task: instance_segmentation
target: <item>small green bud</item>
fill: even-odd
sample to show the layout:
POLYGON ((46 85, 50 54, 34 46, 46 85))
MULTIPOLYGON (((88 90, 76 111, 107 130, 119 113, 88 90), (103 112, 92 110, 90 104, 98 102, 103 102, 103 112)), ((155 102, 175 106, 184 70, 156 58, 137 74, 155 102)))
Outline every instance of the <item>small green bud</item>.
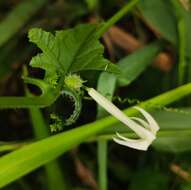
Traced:
POLYGON ((71 76, 71 74, 67 76, 66 76, 64 81, 66 85, 68 88, 76 90, 80 90, 80 89, 83 85, 84 82, 86 82, 82 80, 79 75, 73 74, 71 76))

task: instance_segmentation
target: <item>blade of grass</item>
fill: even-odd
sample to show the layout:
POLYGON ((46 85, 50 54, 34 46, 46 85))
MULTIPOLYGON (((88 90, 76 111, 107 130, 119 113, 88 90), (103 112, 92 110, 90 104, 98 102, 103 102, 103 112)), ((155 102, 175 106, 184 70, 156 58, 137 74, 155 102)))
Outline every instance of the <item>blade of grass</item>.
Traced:
POLYGON ((13 143, 7 142, 0 142, 0 152, 12 151, 22 147, 23 146, 29 144, 27 143, 17 143, 11 142, 13 143))
MULTIPOLYGON (((55 160, 45 165, 45 167, 47 178, 47 188, 50 190, 55 190, 55 188, 58 190, 62 190, 67 189, 65 184, 64 177, 62 173, 61 169, 59 166, 58 160, 55 160)), ((41 112, 40 109, 36 108, 29 108, 31 119, 33 126, 35 137, 39 140, 45 138, 49 136, 48 128, 47 124, 46 124, 41 112)))
MULTIPOLYGON (((77 145, 85 141, 89 138, 96 135, 104 129, 118 123, 118 120, 117 120, 111 116, 105 118, 82 126, 57 135, 53 136, 47 138, 31 144, 13 152, 1 157, 0 162, 0 187, 3 187, 8 184, 30 172, 39 167, 55 159, 62 154, 77 145)), ((139 106, 147 110, 148 111, 154 109, 158 105, 163 106, 174 102, 186 96, 191 94, 191 83, 187 84, 167 92, 139 104, 139 106)), ((137 110, 131 107, 123 111, 129 116, 134 116, 138 114, 137 110)))
POLYGON ((162 0, 151 1, 149 0, 142 0, 138 5, 138 10, 140 10, 141 16, 148 27, 151 27, 154 33, 156 32, 173 44, 177 44, 178 38, 178 36, 176 26, 176 19, 174 15, 173 8, 170 1, 162 0))
POLYGON ((46 0, 33 0, 27 1, 23 0, 22 2, 18 4, 0 24, 0 46, 4 45, 15 33, 19 31, 34 14, 48 1, 46 0))
POLYGON ((133 82, 153 61, 153 60, 161 50, 162 48, 160 42, 155 42, 144 46, 143 48, 139 49, 131 54, 121 59, 118 63, 118 64, 122 71, 117 77, 117 82, 118 86, 126 86, 133 82))
POLYGON ((176 15, 177 19, 177 23, 178 39, 178 47, 179 57, 178 74, 178 84, 181 85, 183 84, 185 80, 186 68, 185 52, 186 50, 186 25, 184 16, 180 6, 182 5, 176 0, 171 0, 171 2, 174 8, 176 15))

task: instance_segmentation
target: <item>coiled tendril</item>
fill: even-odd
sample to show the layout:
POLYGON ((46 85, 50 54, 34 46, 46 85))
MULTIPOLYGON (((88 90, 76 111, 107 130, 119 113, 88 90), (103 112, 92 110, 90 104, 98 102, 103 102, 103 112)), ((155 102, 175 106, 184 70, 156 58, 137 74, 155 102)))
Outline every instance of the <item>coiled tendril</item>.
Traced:
POLYGON ((50 116, 51 119, 53 123, 50 126, 51 132, 54 132, 62 130, 64 126, 68 126, 71 125, 76 122, 79 117, 81 111, 82 105, 81 100, 82 102, 82 93, 80 89, 81 88, 84 81, 77 75, 75 74, 71 75, 66 76, 65 81, 65 86, 64 86, 62 91, 60 92, 61 98, 69 98, 69 99, 73 105, 73 111, 71 115, 66 119, 63 118, 63 113, 59 114, 55 111, 57 107, 56 105, 54 109, 54 111, 50 116))

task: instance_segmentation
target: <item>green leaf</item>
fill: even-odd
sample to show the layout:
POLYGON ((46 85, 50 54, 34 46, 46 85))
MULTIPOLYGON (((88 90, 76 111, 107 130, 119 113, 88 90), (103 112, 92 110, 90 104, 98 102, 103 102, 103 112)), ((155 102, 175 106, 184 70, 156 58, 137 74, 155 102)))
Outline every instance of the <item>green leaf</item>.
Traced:
POLYGON ((191 109, 185 109, 181 109, 180 111, 159 111, 153 114, 156 119, 161 127, 162 130, 164 130, 164 133, 162 133, 160 138, 157 139, 154 143, 154 147, 158 150, 162 151, 178 153, 187 151, 191 151, 191 146, 190 148, 191 140, 191 125, 190 127, 191 120, 191 116, 190 118, 191 113, 191 109), (172 134, 168 134, 170 130, 172 133, 174 130, 174 135, 172 134), (182 114, 181 111, 181 110, 182 110, 182 114))
POLYGON ((98 41, 96 33, 97 29, 97 25, 89 24, 82 25, 78 25, 72 29, 57 31, 54 35, 41 29, 36 28, 29 31, 29 37, 30 41, 36 44, 44 52, 32 58, 30 65, 34 67, 42 68, 46 71, 45 75, 45 79, 51 84, 52 82, 55 86, 58 78, 62 77, 68 73, 72 73, 77 72, 84 70, 103 70, 107 69, 107 71, 112 72, 120 72, 116 65, 111 64, 108 60, 106 60, 103 56, 104 49, 101 43, 98 41))
MULTIPOLYGON (((54 37, 51 33, 43 31, 42 29, 32 29, 29 31, 28 38, 29 36, 29 41, 35 43, 43 52, 43 53, 36 55, 38 56, 33 57, 30 63, 30 66, 38 68, 41 68, 45 70, 45 75, 44 80, 48 82, 48 83, 52 85, 56 85, 57 83, 58 78, 57 71, 60 68, 56 68, 60 66, 60 64, 58 58, 58 51, 56 46, 54 42, 55 41, 54 37)), ((60 72, 64 72, 63 68, 58 71, 60 72)))
POLYGON ((160 49, 160 45, 158 43, 154 43, 149 45, 148 45, 138 50, 132 54, 122 59, 118 62, 118 64, 121 69, 121 74, 117 76, 118 84, 120 86, 124 86, 128 85, 134 80, 145 70, 147 66, 151 64, 156 55, 159 53, 160 49))
POLYGON ((179 38, 177 30, 178 19, 180 19, 176 17, 176 11, 180 11, 179 12, 181 16, 185 21, 186 25, 186 52, 187 56, 190 56, 191 46, 191 37, 190 33, 191 27, 191 21, 190 23, 191 17, 191 12, 186 10, 180 5, 178 10, 175 10, 175 8, 171 3, 170 1, 160 0, 151 1, 149 0, 143 0, 139 2, 139 7, 141 12, 146 20, 156 31, 160 33, 162 37, 166 39, 176 46, 178 49, 178 44, 179 38))
POLYGON ((161 137, 156 140, 153 145, 157 150, 162 151, 175 153, 179 153, 184 152, 191 151, 191 146, 190 148, 191 140, 191 128, 189 131, 185 131, 184 133, 184 130, 180 131, 181 132, 177 131, 174 134, 174 136, 172 133, 167 136, 164 136, 164 138, 161 134, 161 137), (178 135, 178 136, 175 135, 179 134, 178 135))
POLYGON ((177 28, 176 24, 177 24, 175 15, 173 11, 173 8, 170 2, 171 1, 161 0, 156 0, 152 1, 148 0, 141 0, 143 1, 139 1, 139 7, 141 11, 141 12, 148 23, 165 38, 174 44, 177 44, 178 40, 177 28))
POLYGON ((115 89, 116 81, 117 79, 117 85, 120 86, 126 86, 128 85, 136 79, 147 67, 147 66, 151 64, 153 60, 159 52, 161 48, 159 43, 152 43, 142 48, 120 60, 117 65, 121 68, 121 73, 116 75, 107 73, 106 72, 101 74, 99 79, 98 82, 98 91, 110 99, 115 89), (109 92, 110 96, 107 96, 109 92))

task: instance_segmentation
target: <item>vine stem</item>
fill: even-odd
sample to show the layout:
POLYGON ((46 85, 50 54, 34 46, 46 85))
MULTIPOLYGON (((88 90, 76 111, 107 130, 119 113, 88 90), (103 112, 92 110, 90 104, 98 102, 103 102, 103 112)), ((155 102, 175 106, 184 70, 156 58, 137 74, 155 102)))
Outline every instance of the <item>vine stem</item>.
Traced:
POLYGON ((129 1, 131 2, 127 4, 119 11, 106 22, 97 32, 97 35, 99 39, 111 26, 112 26, 118 21, 128 12, 134 8, 134 6, 140 1, 138 0, 131 0, 133 1, 129 1))
POLYGON ((34 107, 39 108, 45 107, 51 105, 57 98, 59 94, 48 93, 50 94, 45 94, 40 96, 32 97, 20 97, 16 96, 6 97, 0 97, 0 108, 30 108, 34 107))

